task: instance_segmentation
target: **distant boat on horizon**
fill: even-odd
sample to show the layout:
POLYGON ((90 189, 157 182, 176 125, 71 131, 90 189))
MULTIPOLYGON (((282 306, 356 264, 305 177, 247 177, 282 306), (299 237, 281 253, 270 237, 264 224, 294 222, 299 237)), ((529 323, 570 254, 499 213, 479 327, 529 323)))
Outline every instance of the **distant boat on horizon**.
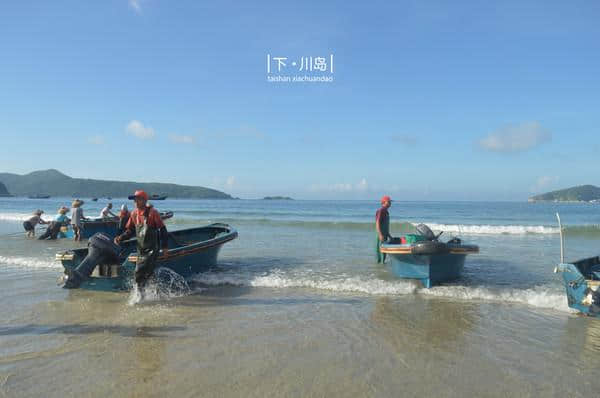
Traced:
POLYGON ((95 202, 98 201, 98 198, 95 197, 90 200, 95 202))
POLYGON ((29 195, 28 198, 31 199, 46 199, 50 198, 50 195, 42 194, 38 194, 34 195, 29 195))
POLYGON ((150 200, 164 200, 169 196, 165 195, 160 195, 154 194, 149 197, 150 200))

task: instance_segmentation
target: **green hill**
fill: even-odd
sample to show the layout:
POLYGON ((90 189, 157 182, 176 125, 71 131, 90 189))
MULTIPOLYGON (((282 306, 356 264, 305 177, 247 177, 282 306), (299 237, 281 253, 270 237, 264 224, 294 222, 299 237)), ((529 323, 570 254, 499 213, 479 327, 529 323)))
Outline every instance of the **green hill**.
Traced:
POLYGON ((0 183, 4 184, 14 196, 27 196, 42 193, 53 196, 82 197, 126 197, 138 189, 143 189, 150 195, 154 194, 165 195, 172 198, 217 199, 233 199, 230 195, 210 188, 163 183, 145 183, 73 178, 53 169, 37 171, 24 175, 20 175, 9 173, 0 173, 0 183))
POLYGON ((534 196, 529 199, 529 201, 587 201, 585 202, 600 200, 600 188, 592 185, 584 185, 550 192, 534 196))
POLYGON ((1 182, 0 183, 0 197, 2 197, 11 196, 5 185, 1 182))

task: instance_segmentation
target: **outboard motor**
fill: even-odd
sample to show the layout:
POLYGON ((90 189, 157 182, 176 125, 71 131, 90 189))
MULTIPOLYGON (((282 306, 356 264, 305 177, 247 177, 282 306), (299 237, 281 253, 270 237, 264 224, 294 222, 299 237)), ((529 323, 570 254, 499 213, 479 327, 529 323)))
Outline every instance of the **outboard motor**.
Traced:
POLYGON ((417 233, 423 236, 429 241, 437 240, 439 236, 436 236, 433 232, 427 225, 423 224, 417 224, 416 229, 417 233))
POLYGON ((88 254, 78 266, 77 268, 70 273, 63 287, 66 288, 78 288, 84 280, 90 276, 97 265, 102 264, 118 263, 121 251, 120 246, 116 245, 110 237, 102 233, 96 233, 88 240, 88 254))

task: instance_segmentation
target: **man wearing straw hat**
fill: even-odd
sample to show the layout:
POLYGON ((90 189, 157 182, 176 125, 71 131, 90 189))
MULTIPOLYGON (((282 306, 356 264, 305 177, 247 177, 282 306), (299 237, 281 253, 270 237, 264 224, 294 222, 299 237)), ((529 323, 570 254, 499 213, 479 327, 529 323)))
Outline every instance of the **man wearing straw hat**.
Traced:
POLYGON ((60 232, 60 228, 64 225, 68 225, 69 221, 70 221, 66 214, 68 212, 68 208, 63 206, 58 211, 58 213, 55 217, 53 221, 51 221, 47 229, 44 234, 39 237, 38 240, 44 240, 49 239, 56 240, 59 232, 60 232))
POLYGON ((81 200, 77 199, 72 202, 71 219, 71 224, 73 231, 74 235, 73 239, 76 241, 81 241, 81 234, 82 222, 85 218, 83 214, 83 210, 81 207, 85 202, 81 200))

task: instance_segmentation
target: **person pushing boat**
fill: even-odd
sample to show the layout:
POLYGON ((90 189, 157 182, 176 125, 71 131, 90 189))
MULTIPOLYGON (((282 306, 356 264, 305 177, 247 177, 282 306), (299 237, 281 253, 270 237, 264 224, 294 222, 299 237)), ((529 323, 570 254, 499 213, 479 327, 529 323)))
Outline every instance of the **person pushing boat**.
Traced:
POLYGON ((112 203, 109 202, 101 211, 100 216, 100 218, 105 219, 111 218, 115 218, 118 216, 111 211, 113 206, 112 203))
POLYGON ((46 230, 37 240, 46 240, 48 239, 53 240, 57 239, 59 232, 60 234, 61 227, 69 224, 70 220, 66 215, 69 209, 63 206, 58 210, 58 214, 54 218, 54 220, 50 222, 46 230))
POLYGON ((134 278, 140 292, 143 296, 145 286, 149 278, 153 275, 161 245, 163 249, 163 257, 168 257, 168 233, 158 211, 148 204, 148 194, 142 190, 138 190, 128 198, 135 201, 136 208, 130 213, 130 217, 125 228, 125 232, 115 237, 114 242, 118 245, 123 241, 131 238, 135 234, 137 241, 137 255, 138 253, 134 278))
POLYGON ((376 257, 377 263, 384 263, 386 258, 386 254, 381 252, 380 247, 381 243, 387 242, 391 237, 389 230, 389 214, 388 210, 391 205, 392 201, 390 197, 386 195, 381 198, 381 208, 377 210, 375 220, 376 218, 376 257))
POLYGON ((33 215, 23 222, 23 227, 26 232, 26 236, 31 238, 35 237, 35 229, 36 225, 41 224, 48 224, 51 222, 46 221, 41 218, 41 215, 44 213, 43 210, 37 209, 33 214, 33 215))

